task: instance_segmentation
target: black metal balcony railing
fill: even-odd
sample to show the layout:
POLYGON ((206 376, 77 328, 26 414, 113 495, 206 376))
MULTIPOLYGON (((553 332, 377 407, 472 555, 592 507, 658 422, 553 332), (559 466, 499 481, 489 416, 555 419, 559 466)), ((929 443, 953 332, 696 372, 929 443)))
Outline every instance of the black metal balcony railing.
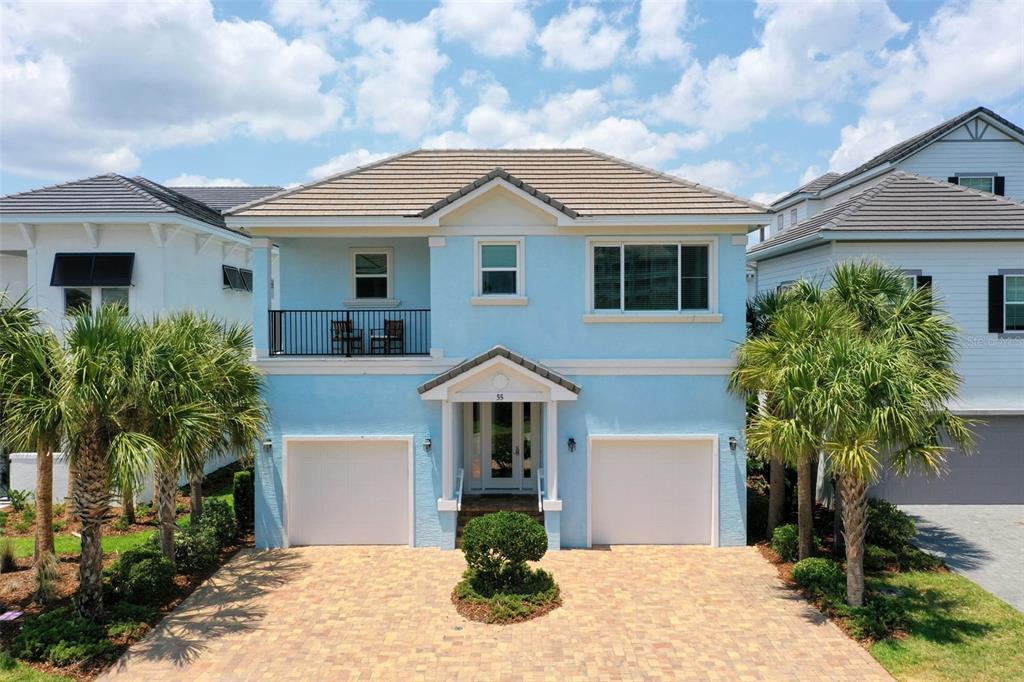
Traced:
POLYGON ((393 356, 430 355, 430 331, 429 309, 405 309, 371 310, 354 310, 269 310, 269 331, 270 351, 272 355, 298 356, 327 355, 354 356, 393 356))

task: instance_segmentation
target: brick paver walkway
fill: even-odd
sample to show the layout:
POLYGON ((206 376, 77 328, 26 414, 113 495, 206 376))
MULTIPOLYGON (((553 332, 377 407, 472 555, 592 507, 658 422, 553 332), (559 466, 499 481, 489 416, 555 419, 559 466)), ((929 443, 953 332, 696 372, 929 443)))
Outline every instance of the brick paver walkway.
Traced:
POLYGON ((564 606, 539 619, 509 626, 489 626, 463 620, 454 610, 448 596, 464 565, 461 553, 429 549, 314 547, 241 553, 121 659, 109 674, 110 679, 157 680, 343 680, 347 679, 540 680, 699 679, 722 680, 890 680, 868 653, 781 585, 773 568, 752 548, 619 547, 549 553, 542 563, 561 583, 564 606))

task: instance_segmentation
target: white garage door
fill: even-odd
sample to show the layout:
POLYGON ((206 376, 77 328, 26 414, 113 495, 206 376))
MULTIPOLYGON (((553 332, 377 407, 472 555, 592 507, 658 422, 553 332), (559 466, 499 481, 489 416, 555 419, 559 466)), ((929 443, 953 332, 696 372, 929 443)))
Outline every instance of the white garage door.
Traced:
POLYGON ((410 539, 410 514, 408 441, 376 440, 300 441, 287 442, 287 522, 289 545, 408 544, 410 539))
POLYGON ((604 440, 594 438, 591 442, 590 480, 591 539, 593 544, 712 544, 713 467, 713 445, 711 440, 668 440, 664 439, 604 440))

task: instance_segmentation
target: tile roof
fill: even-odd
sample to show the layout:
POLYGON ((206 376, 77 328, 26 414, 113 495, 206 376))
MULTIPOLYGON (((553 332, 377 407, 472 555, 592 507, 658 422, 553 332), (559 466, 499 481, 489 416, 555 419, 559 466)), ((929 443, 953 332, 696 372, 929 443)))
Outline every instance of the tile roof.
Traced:
POLYGON ((229 215, 247 217, 261 216, 424 217, 475 185, 499 169, 536 191, 536 197, 583 217, 626 215, 758 215, 768 210, 759 204, 587 149, 500 150, 419 150, 395 156, 232 209, 229 215))
POLYGON ((875 185, 832 207, 750 248, 747 252, 755 254, 824 232, 836 233, 866 231, 894 232, 911 231, 1024 230, 1024 203, 991 194, 897 170, 892 172, 875 185))
POLYGON ((834 184, 842 175, 836 172, 827 172, 781 197, 772 202, 771 206, 775 206, 782 203, 796 195, 803 193, 816 193, 834 184))
POLYGON ((0 197, 0 214, 143 214, 177 214, 237 233, 241 232, 227 227, 220 211, 191 197, 142 177, 129 178, 115 173, 110 173, 19 193, 0 197))
POLYGON ((503 357, 548 380, 578 394, 582 390, 579 385, 557 373, 543 366, 533 362, 519 355, 500 345, 497 345, 487 351, 464 362, 421 385, 417 389, 420 394, 424 393, 451 380, 472 369, 496 357, 503 357))
POLYGON ((245 186, 241 187, 229 186, 168 186, 172 190, 189 197, 223 213, 229 209, 245 203, 249 203, 284 190, 281 186, 245 186))

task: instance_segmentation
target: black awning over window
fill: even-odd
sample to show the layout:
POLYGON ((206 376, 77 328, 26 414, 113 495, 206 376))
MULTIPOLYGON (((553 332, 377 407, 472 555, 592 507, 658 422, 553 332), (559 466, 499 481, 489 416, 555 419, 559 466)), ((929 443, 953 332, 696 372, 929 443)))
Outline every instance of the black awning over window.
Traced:
POLYGON ((240 291, 247 291, 240 271, 238 267, 227 265, 222 265, 222 280, 224 288, 240 291))
POLYGON ((246 291, 252 291, 253 278, 253 274, 251 270, 247 269, 240 269, 239 271, 244 286, 246 291))
POLYGON ((100 286, 131 286, 135 253, 57 253, 55 255, 50 285, 65 287, 100 286))

